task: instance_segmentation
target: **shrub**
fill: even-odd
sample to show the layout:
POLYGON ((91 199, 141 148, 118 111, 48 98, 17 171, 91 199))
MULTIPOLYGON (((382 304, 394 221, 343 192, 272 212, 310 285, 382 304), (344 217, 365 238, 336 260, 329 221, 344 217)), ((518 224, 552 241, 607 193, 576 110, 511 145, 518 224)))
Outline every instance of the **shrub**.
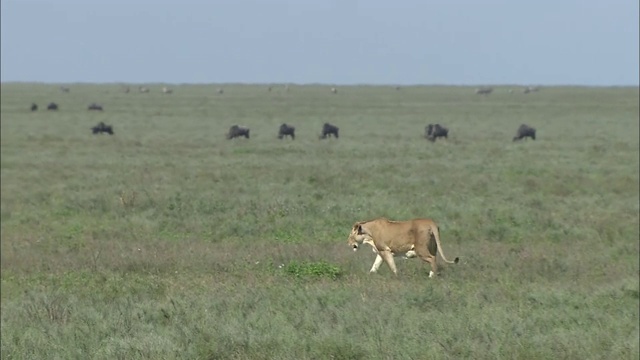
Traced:
POLYGON ((284 267, 285 273, 299 278, 304 277, 327 277, 333 279, 338 279, 343 273, 341 269, 337 266, 323 261, 317 262, 302 262, 292 261, 284 267))

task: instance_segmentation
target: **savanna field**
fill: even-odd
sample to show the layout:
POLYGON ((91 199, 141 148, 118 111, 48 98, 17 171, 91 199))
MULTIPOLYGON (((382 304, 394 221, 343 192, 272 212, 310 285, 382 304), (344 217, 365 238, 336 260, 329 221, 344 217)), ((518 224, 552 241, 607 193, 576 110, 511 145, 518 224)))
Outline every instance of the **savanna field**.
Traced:
POLYGON ((364 86, 342 87, 333 95, 329 86, 275 86, 270 93, 265 85, 175 85, 173 94, 162 94, 162 84, 148 85, 151 93, 123 92, 120 84, 70 85, 70 93, 60 92, 59 85, 1 84, 1 359, 636 359, 640 356, 639 295, 639 88, 542 87, 540 91, 524 95, 519 87, 498 87, 488 96, 476 95, 473 87, 420 87, 364 86), (439 256, 440 275, 429 280, 429 266, 420 260, 396 258, 397 277, 383 264, 377 274, 369 274, 375 255, 367 245, 354 253, 346 241, 354 222, 382 216, 399 221, 424 216, 438 221, 444 253, 450 259, 460 256, 459 264, 445 264, 439 256), (449 128, 449 139, 430 142, 422 138, 427 123, 439 123, 449 128), (251 127, 251 138, 226 140, 225 135, 232 124, 251 127), (537 129, 536 140, 511 141, 522 122, 537 129), (318 139, 325 121, 340 127, 340 139, 318 139), (280 123, 296 126, 296 140, 276 138, 280 123), (113 127, 115 135, 92 135, 90 128, 101 121, 113 127), (93 101, 103 105, 104 112, 86 110, 93 101), (46 111, 49 101, 58 103, 59 111, 46 111), (40 107, 35 113, 28 109, 33 101, 40 107))

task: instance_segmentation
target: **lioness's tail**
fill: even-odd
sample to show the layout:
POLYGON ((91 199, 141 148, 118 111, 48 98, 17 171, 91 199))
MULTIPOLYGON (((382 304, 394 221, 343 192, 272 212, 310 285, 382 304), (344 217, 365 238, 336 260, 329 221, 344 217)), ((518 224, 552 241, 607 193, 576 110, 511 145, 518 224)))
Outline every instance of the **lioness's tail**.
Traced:
POLYGON ((433 234, 435 238, 439 251, 440 255, 445 262, 450 263, 457 263, 459 262, 459 258, 457 257, 452 261, 447 260, 444 254, 443 247, 441 246, 439 232, 439 228, 436 224, 432 229, 433 234))

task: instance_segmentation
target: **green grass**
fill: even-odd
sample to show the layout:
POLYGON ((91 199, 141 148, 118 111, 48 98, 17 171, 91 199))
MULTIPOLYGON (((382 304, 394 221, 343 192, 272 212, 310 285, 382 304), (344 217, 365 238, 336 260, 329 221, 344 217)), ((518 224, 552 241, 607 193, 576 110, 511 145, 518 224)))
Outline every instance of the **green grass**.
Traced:
POLYGON ((179 85, 171 96, 160 94, 161 84, 151 85, 151 94, 123 93, 118 85, 72 85, 70 94, 59 92, 58 85, 1 84, 1 358, 6 359, 633 359, 639 358, 639 89, 551 87, 526 95, 499 87, 489 96, 476 96, 472 87, 341 87, 335 96, 327 86, 293 86, 287 94, 280 85, 271 92, 258 85, 224 85, 224 95, 215 93, 219 85, 179 85), (397 278, 383 265, 377 274, 367 274, 375 256, 367 247, 355 254, 346 244, 352 223, 380 216, 399 220, 427 216, 439 222, 445 255, 462 259, 459 264, 441 266, 441 276, 428 280, 429 267, 418 259, 398 260, 397 278), (450 128, 450 139, 431 143, 421 137, 427 123, 438 122, 450 128), (521 122, 538 128, 537 141, 510 141, 521 122), (225 140, 225 133, 233 123, 251 127, 251 139, 225 140), (340 126, 340 139, 317 139, 324 121, 340 126), (283 121, 296 127, 296 141, 276 139, 277 128, 283 121), (88 128, 101 121, 114 126, 115 136, 93 136, 88 128), (85 110, 92 101, 104 105, 103 114, 85 110), (51 100, 61 105, 58 113, 43 110, 51 100), (41 111, 29 112, 31 102, 39 104, 41 111))

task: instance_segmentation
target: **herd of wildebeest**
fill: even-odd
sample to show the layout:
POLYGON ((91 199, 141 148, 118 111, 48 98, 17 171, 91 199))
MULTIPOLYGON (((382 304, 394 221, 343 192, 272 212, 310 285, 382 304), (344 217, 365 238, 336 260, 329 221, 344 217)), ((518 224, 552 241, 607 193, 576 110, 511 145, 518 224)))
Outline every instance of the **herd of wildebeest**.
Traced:
MULTIPOLYGON (((425 127, 424 138, 434 143, 439 138, 448 139, 449 129, 437 123, 435 124, 429 124, 425 127)), ((226 136, 227 139, 242 138, 250 139, 250 128, 236 124, 231 126, 226 136)), ((526 124, 521 124, 516 131, 513 141, 521 140, 527 138, 536 139, 536 129, 526 124)), ((329 123, 324 123, 319 138, 324 139, 332 137, 339 139, 339 127, 329 123)), ((289 137, 293 140, 295 139, 295 127, 284 123, 279 126, 277 138, 282 139, 289 137)), ((107 125, 103 122, 99 122, 97 125, 90 128, 93 134, 101 134, 105 133, 114 135, 113 126, 107 125)), ((493 92, 493 88, 489 87, 476 88, 476 94, 484 95, 488 95, 493 92)), ((90 111, 103 111, 103 107, 96 103, 92 103, 86 108, 90 111)), ((57 111, 59 108, 58 104, 52 102, 47 105, 47 110, 53 111, 57 111)), ((539 87, 527 87, 522 91, 526 94, 539 91, 539 87)), ((162 91, 165 94, 172 94, 173 90, 163 86, 162 91)), ((148 88, 140 87, 138 92, 145 93, 149 93, 148 88)), ((31 111, 38 111, 38 106, 33 102, 31 106, 31 111)), ((64 92, 69 92, 69 88, 65 87, 59 88, 64 92)), ((336 94, 338 89, 331 87, 331 93, 336 94)), ((223 90, 220 87, 217 91, 218 94, 224 94, 223 90)), ((129 93, 129 87, 125 87, 125 92, 129 93)), ((284 90, 288 91, 289 87, 287 85, 284 90)), ((269 86, 268 91, 273 89, 269 86)), ((394 89, 398 90, 401 88, 397 87, 394 89)), ((513 93, 510 89, 508 93, 513 93)))
MULTIPOLYGON (((448 138, 449 129, 437 123, 435 124, 428 124, 425 128, 424 138, 433 142, 440 138, 448 138)), ((529 138, 535 140, 536 136, 536 129, 522 123, 518 128, 514 137, 513 141, 529 138)), ((239 137, 250 138, 250 128, 245 126, 233 125, 230 128, 227 134, 227 139, 231 139, 239 137)), ((324 123, 319 138, 321 139, 325 139, 329 137, 339 138, 339 128, 336 126, 329 123, 324 123)), ((284 123, 279 126, 277 138, 282 140, 288 136, 293 140, 295 139, 295 127, 284 123)))

